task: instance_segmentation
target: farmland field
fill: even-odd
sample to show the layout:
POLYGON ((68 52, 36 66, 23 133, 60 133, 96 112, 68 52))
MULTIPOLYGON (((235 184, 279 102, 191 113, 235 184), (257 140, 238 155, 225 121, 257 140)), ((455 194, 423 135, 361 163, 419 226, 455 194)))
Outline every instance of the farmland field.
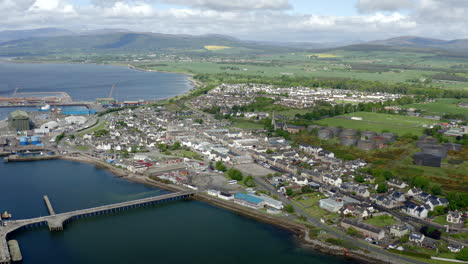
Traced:
POLYGON ((208 46, 204 46, 204 48, 211 51, 215 51, 227 49, 231 48, 232 47, 224 46, 220 46, 210 45, 206 45, 208 46))
POLYGON ((399 135, 410 133, 416 135, 422 134, 424 128, 423 125, 432 125, 437 123, 437 121, 416 117, 396 115, 385 114, 365 112, 355 112, 357 113, 348 114, 338 117, 327 118, 317 121, 318 125, 339 126, 346 128, 357 129, 362 131, 367 130, 375 131, 379 133, 385 130, 399 135), (362 117, 363 121, 346 119, 350 117, 362 117))
POLYGON ((233 125, 238 128, 245 129, 264 129, 264 125, 262 123, 258 123, 253 121, 245 120, 236 120, 233 125))
POLYGON ((463 114, 468 115, 468 108, 464 108, 457 106, 461 102, 468 102, 466 99, 462 100, 454 99, 439 99, 435 102, 431 103, 421 103, 406 105, 402 108, 414 108, 423 110, 426 114, 440 114, 438 115, 447 114, 463 114))

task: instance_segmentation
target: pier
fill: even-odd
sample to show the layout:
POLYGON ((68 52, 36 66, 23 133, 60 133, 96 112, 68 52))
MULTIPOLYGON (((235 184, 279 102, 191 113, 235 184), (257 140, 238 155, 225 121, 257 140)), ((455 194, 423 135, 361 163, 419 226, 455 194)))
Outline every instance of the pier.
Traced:
POLYGON ((55 215, 55 212, 49 199, 47 195, 46 196, 45 194, 43 198, 45 203, 50 215, 55 215))
POLYGON ((48 225, 50 231, 62 231, 65 223, 75 219, 118 212, 134 208, 137 208, 149 206, 166 202, 188 199, 195 195, 197 191, 189 191, 185 192, 179 192, 156 196, 130 201, 95 207, 91 208, 72 211, 64 213, 60 213, 56 214, 48 197, 46 196, 43 197, 50 215, 46 216, 28 219, 3 221, 4 225, 0 227, 0 264, 10 264, 12 260, 12 257, 8 248, 7 239, 7 235, 12 232, 19 229, 43 225, 48 225))

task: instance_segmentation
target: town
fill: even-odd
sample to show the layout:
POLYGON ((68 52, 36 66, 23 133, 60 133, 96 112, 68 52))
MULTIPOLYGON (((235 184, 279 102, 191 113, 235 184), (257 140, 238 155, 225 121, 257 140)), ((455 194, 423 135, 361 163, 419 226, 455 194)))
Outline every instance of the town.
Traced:
MULTIPOLYGON (((364 159, 342 159, 325 147, 312 144, 294 142, 289 135, 309 133, 324 141, 337 139, 344 148, 352 146, 362 151, 387 150, 396 143, 399 136, 389 132, 361 131, 353 129, 315 125, 305 126, 289 125, 274 113, 262 112, 240 112, 244 117, 268 121, 271 129, 248 129, 235 127, 229 119, 218 118, 204 110, 209 106, 218 106, 230 113, 235 106, 249 106, 258 96, 279 97, 275 104, 301 110, 325 101, 334 105, 345 102, 360 103, 381 103, 398 99, 401 95, 302 87, 294 88, 278 88, 267 85, 230 85, 222 84, 206 94, 184 102, 185 109, 171 109, 171 104, 144 102, 117 106, 112 98, 98 100, 99 113, 85 106, 63 107, 43 107, 38 111, 27 112, 20 110, 11 113, 1 126, 0 150, 7 162, 68 157, 73 158, 82 157, 116 170, 122 170, 143 181, 174 185, 187 189, 200 191, 211 197, 230 203, 234 203, 265 214, 313 225, 309 236, 320 241, 337 245, 343 243, 332 236, 335 232, 360 239, 359 246, 367 244, 372 248, 382 248, 397 254, 402 252, 419 257, 446 258, 460 253, 467 244, 466 236, 460 235, 467 232, 466 223, 467 215, 466 208, 456 206, 439 190, 428 190, 426 185, 406 182, 390 172, 383 172, 383 181, 377 179, 364 159)), ((431 167, 439 167, 448 154, 462 152, 462 145, 453 143, 440 144, 436 137, 420 136, 414 144, 421 150, 413 156, 413 164, 431 167)), ((453 122, 447 129, 459 129, 460 134, 468 134, 467 127, 453 122)), ((441 122, 432 121, 436 126, 441 122)))

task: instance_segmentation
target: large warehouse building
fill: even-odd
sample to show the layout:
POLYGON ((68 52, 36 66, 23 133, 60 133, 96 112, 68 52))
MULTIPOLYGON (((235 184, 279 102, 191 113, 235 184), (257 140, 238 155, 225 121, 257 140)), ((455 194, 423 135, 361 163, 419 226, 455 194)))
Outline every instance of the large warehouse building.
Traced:
POLYGON ((30 119, 28 115, 25 111, 20 110, 16 110, 16 111, 10 113, 9 118, 9 122, 10 126, 16 130, 21 130, 19 131, 28 130, 31 128, 31 123, 30 119))

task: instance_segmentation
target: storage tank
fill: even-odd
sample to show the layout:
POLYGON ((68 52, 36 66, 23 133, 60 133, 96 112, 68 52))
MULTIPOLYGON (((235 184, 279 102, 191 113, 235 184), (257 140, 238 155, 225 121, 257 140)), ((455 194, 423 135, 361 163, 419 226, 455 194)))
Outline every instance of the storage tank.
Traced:
POLYGON ((447 150, 444 146, 438 145, 431 145, 427 144, 420 147, 422 148, 422 152, 428 154, 440 157, 446 157, 447 151, 447 150))
POLYGON ((334 135, 332 131, 328 129, 322 129, 318 131, 318 138, 323 140, 327 140, 332 139, 334 135))
POLYGON ((337 127, 329 127, 328 129, 333 132, 334 137, 335 136, 338 136, 341 131, 341 128, 337 127))
POLYGON ((462 146, 459 144, 449 143, 447 143, 444 145, 447 150, 449 151, 453 151, 457 152, 460 151, 462 146))
POLYGON ((32 136, 31 139, 31 144, 36 145, 37 145, 41 143, 40 138, 39 136, 32 136))
POLYGON ((341 137, 340 138, 340 144, 344 146, 352 146, 356 145, 357 141, 357 137, 355 136, 343 136, 341 137))
POLYGON ((20 145, 28 145, 28 137, 26 136, 21 136, 20 139, 20 145))
POLYGON ((395 139, 395 135, 392 133, 382 133, 380 136, 384 138, 389 142, 393 142, 395 139))
POLYGON ((377 133, 373 131, 365 131, 361 133, 361 139, 364 140, 368 140, 373 139, 376 135, 377 137, 377 133))
POLYGON ((365 151, 370 151, 375 149, 376 147, 376 145, 374 141, 370 140, 359 140, 357 146, 357 148, 365 151))
POLYGON ((319 130, 322 129, 322 126, 316 125, 311 125, 307 127, 307 130, 310 132, 315 129, 319 130))
POLYGON ((384 137, 380 136, 377 136, 373 138, 373 140, 377 148, 383 148, 387 147, 387 143, 391 142, 384 137))
POLYGON ((430 144, 437 144, 439 143, 437 139, 429 136, 422 136, 420 140, 416 142, 416 146, 419 148, 422 148, 423 145, 430 144))
POLYGON ((357 135, 357 130, 353 129, 345 129, 341 131, 340 136, 340 137, 355 136, 357 135))

